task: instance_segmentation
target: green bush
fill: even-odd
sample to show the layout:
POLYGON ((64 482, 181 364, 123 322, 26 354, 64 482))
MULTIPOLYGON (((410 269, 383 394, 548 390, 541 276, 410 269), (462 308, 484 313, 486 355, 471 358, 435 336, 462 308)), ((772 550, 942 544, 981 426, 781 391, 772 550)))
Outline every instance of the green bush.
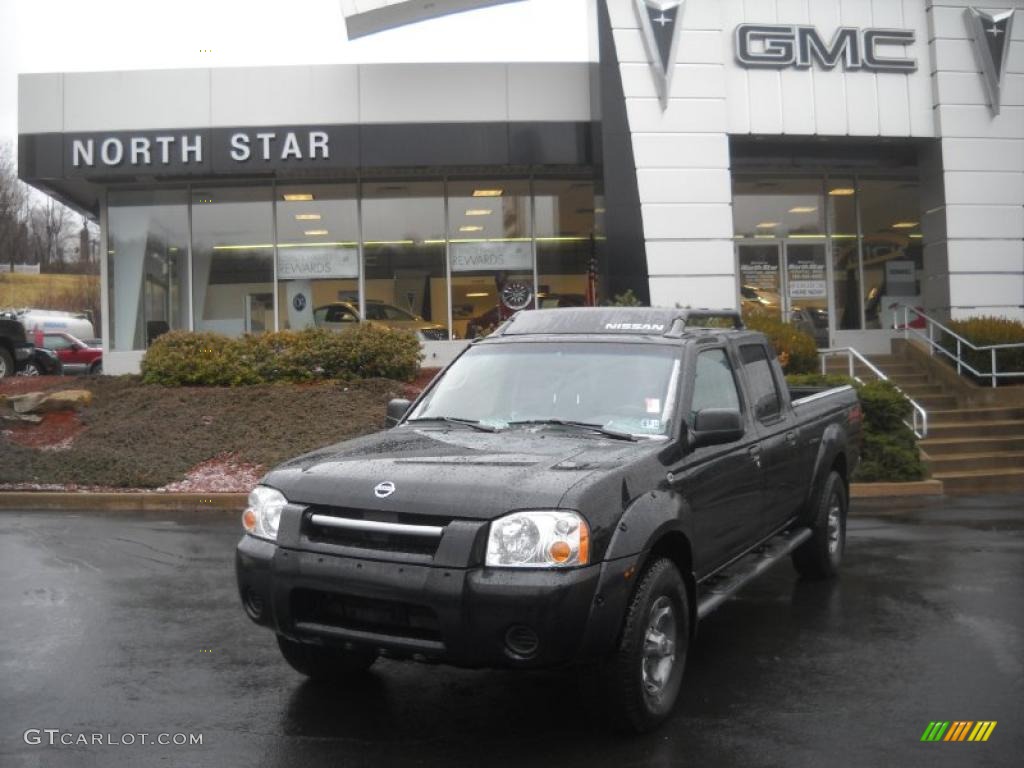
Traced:
POLYGON ((747 328, 764 333, 774 348, 784 371, 788 374, 803 374, 812 373, 817 370, 819 358, 815 341, 813 337, 790 323, 785 323, 766 312, 744 311, 744 322, 747 328))
MULTIPOLYGON (((953 331, 977 346, 982 346, 1024 343, 1024 324, 1019 321, 1000 317, 981 316, 951 321, 946 325, 953 331)), ((997 370, 1001 372, 1008 371, 1024 371, 1024 348, 997 350, 997 370)), ((967 363, 983 374, 992 372, 991 350, 976 351, 964 346, 961 353, 967 363)), ((956 340, 948 334, 943 333, 938 342, 952 354, 956 354, 956 340)), ((1004 380, 999 384, 1021 383, 1020 379, 1004 380)))
POLYGON ((336 379, 386 378, 404 381, 414 380, 423 354, 415 334, 368 325, 361 325, 341 333, 318 329, 258 334, 234 338, 212 333, 172 332, 159 337, 148 350, 142 363, 143 380, 147 383, 177 386, 234 386, 278 382, 300 382, 336 379))
POLYGON ((874 381, 862 384, 842 375, 807 374, 787 376, 787 384, 796 387, 822 386, 832 387, 850 384, 857 389, 863 413, 861 460, 852 480, 863 482, 899 482, 925 479, 927 472, 918 452, 915 436, 903 421, 910 419, 912 406, 890 382, 874 381))

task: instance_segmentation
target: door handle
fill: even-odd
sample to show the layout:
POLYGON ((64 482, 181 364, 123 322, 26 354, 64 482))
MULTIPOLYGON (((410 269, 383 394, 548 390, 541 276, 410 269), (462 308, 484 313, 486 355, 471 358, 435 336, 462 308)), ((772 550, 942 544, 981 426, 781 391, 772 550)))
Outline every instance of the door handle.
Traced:
POLYGON ((791 431, 785 435, 785 439, 788 444, 795 444, 797 441, 797 434, 791 431))
POLYGON ((761 468, 761 461, 762 463, 761 454, 761 450, 760 446, 756 445, 751 447, 748 451, 749 454, 753 460, 757 468, 761 468))

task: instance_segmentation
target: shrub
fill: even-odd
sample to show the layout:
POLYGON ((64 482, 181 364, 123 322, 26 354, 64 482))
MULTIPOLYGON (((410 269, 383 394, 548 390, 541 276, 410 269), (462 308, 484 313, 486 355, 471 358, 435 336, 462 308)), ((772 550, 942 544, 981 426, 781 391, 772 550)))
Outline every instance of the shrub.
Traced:
POLYGON ((169 385, 232 386, 276 382, 299 382, 329 379, 382 378, 409 381, 415 378, 422 356, 418 340, 412 333, 361 324, 354 329, 340 333, 319 329, 270 333, 233 338, 213 333, 172 332, 159 337, 148 350, 142 364, 143 380, 147 383, 169 385))
POLYGON ((792 324, 783 322, 779 319, 763 312, 747 311, 744 315, 744 322, 747 328, 764 333, 772 345, 786 374, 800 374, 813 373, 818 368, 818 355, 816 343, 813 337, 792 324))
POLYGON ((890 382, 874 381, 861 384, 848 377, 839 375, 806 374, 786 376, 789 386, 832 386, 853 385, 858 391, 864 417, 860 463, 853 477, 855 481, 870 482, 886 481, 891 482, 922 480, 927 473, 918 451, 915 436, 903 421, 911 416, 912 406, 890 382))
MULTIPOLYGON (((980 316, 961 320, 950 321, 947 325, 953 331, 978 346, 1024 343, 1024 323, 1007 318, 986 316, 980 316)), ((998 371, 1024 371, 1024 348, 996 350, 998 371)), ((980 373, 992 373, 991 350, 977 351, 962 347, 962 357, 980 373)), ((956 340, 944 332, 938 342, 952 354, 956 354, 956 340)), ((1012 379, 1008 381, 1004 379, 999 384, 1021 383, 1020 379, 1012 379)))

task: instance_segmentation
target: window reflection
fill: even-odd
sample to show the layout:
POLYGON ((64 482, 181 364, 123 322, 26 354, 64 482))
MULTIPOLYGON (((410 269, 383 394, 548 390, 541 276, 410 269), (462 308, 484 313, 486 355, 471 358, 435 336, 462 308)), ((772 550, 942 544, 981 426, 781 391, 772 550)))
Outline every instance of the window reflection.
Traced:
POLYGON ((860 300, 859 247, 856 208, 857 197, 854 178, 830 177, 826 183, 829 212, 829 228, 832 251, 833 271, 833 289, 836 320, 835 326, 837 330, 855 330, 861 328, 860 300))
POLYGON ((175 190, 111 192, 108 199, 108 267, 110 348, 117 350, 143 350, 157 337, 168 330, 187 328, 188 304, 187 269, 188 235, 187 191, 175 190))
POLYGON ((387 314, 396 308, 413 319, 381 321, 388 325, 413 330, 424 340, 448 339, 443 182, 402 182, 364 183, 362 205, 365 270, 366 313, 387 314))
POLYGON ((599 291, 595 241, 595 195, 593 182, 589 180, 555 180, 537 179, 534 184, 538 273, 537 300, 540 308, 597 305, 599 291))
POLYGON ((277 257, 279 329, 296 329, 323 326, 319 319, 329 308, 345 309, 358 308, 359 249, 358 244, 358 211, 355 184, 306 184, 293 186, 278 186, 276 206, 278 249, 277 257))
POLYGON ((274 330, 273 299, 273 231, 271 191, 270 187, 212 188, 192 190, 193 281, 194 328, 198 331, 214 331, 231 335, 274 330))

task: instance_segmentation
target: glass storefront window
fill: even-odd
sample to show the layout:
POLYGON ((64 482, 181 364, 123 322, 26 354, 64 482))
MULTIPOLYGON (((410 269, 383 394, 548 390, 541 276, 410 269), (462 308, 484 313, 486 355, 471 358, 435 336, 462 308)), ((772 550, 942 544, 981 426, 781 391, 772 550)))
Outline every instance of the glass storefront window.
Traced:
POLYGON ((194 330, 213 331, 233 335, 274 330, 274 254, 271 187, 194 188, 192 194, 193 284, 194 330))
POLYGON ((734 232, 737 237, 760 239, 791 237, 799 239, 824 239, 825 234, 823 205, 821 201, 822 185, 820 177, 806 178, 780 178, 761 177, 749 179, 739 178, 734 182, 734 232))
POLYGON ((414 330, 423 341, 448 339, 447 282, 443 182, 366 182, 362 187, 363 248, 365 264, 365 302, 367 318, 386 326, 414 330))
POLYGON ((188 202, 186 190, 165 190, 111 191, 108 197, 108 267, 110 350, 144 350, 158 336, 167 331, 188 327, 188 202))
POLYGON ((835 325, 836 330, 856 330, 861 328, 860 285, 860 259, 856 205, 857 201, 855 179, 830 176, 826 183, 829 218, 829 229, 832 253, 834 306, 836 318, 835 325))
POLYGON ((529 184, 527 180, 455 180, 448 182, 448 228, 453 331, 456 338, 475 338, 489 332, 519 309, 533 306, 535 294, 529 184))
POLYGON ((538 283, 537 290, 537 305, 541 308, 596 305, 598 294, 595 234, 595 189, 591 180, 560 180, 538 179, 534 183, 535 234, 536 238, 538 283))
POLYGON ((305 184, 276 187, 277 263, 279 328, 296 330, 309 327, 334 327, 325 323, 324 318, 347 312, 358 314, 359 239, 358 232, 358 208, 355 184, 305 184))
POLYGON ((863 291, 865 327, 871 329, 893 328, 894 307, 899 304, 920 304, 920 283, 923 266, 920 218, 919 186, 916 181, 896 180, 874 180, 861 178, 859 186, 862 234, 863 276, 863 291))

